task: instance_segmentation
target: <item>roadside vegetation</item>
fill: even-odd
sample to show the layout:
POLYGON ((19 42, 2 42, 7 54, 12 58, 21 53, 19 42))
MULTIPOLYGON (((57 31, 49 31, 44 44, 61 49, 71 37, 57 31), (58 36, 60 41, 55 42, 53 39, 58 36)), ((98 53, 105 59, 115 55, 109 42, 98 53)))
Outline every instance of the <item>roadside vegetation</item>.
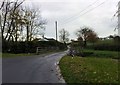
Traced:
POLYGON ((117 51, 107 51, 103 50, 105 51, 100 50, 86 49, 84 49, 84 54, 86 54, 86 56, 95 57, 103 58, 107 58, 118 59, 119 57, 119 52, 117 51))
POLYGON ((103 83, 113 84, 117 84, 118 82, 118 61, 114 59, 103 58, 89 57, 78 57, 76 56, 72 58, 71 56, 65 56, 61 59, 60 64, 60 66, 61 72, 65 80, 68 84, 75 83, 94 83, 94 84, 98 83, 105 84, 103 83))
POLYGON ((0 53, 0 57, 2 57, 2 53, 0 53))
POLYGON ((120 37, 116 36, 111 36, 104 38, 98 38, 96 33, 90 29, 86 27, 84 27, 77 31, 77 35, 78 37, 76 42, 76 40, 72 40, 70 44, 69 42, 69 50, 68 55, 64 56, 60 61, 59 65, 61 70, 62 75, 68 85, 72 85, 76 84, 81 85, 94 85, 98 84, 102 85, 106 84, 115 85, 119 83, 118 76, 119 72, 118 70, 119 60, 120 44, 119 46, 120 41, 120 37))
POLYGON ((27 54, 23 53, 25 54, 22 53, 18 54, 6 53, 2 53, 2 58, 9 58, 14 57, 27 56, 31 56, 36 54, 27 54))
POLYGON ((3 58, 7 58, 20 57, 25 57, 29 56, 27 57, 32 56, 38 56, 43 54, 48 55, 54 53, 64 51, 62 50, 57 50, 53 51, 54 50, 50 51, 42 51, 38 54, 34 53, 21 53, 17 54, 11 53, 1 53, 1 57, 3 58))

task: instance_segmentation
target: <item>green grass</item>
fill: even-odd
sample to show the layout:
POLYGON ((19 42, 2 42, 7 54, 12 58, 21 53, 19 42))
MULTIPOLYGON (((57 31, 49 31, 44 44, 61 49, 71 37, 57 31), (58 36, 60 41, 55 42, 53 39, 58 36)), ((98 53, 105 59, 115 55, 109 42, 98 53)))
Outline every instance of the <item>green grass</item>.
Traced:
POLYGON ((114 51, 103 51, 97 50, 85 49, 84 52, 93 52, 93 54, 89 56, 91 56, 94 57, 92 56, 96 57, 105 58, 109 58, 118 59, 119 55, 118 57, 119 53, 120 52, 114 51))
POLYGON ((6 53, 2 53, 2 58, 5 58, 14 57, 27 56, 31 56, 36 54, 31 53, 33 54, 26 54, 24 53, 18 54, 6 53))
POLYGON ((74 57, 73 60, 70 56, 67 56, 63 57, 60 61, 60 65, 59 63, 61 71, 61 72, 64 78, 67 83, 118 83, 118 61, 113 59, 106 58, 102 58, 88 57, 74 57))
POLYGON ((114 44, 114 40, 112 39, 108 40, 100 40, 97 42, 95 43, 98 44, 114 44))
POLYGON ((0 57, 2 57, 2 53, 0 53, 0 57))
MULTIPOLYGON (((33 56, 38 54, 35 53, 27 53, 29 54, 25 53, 16 54, 10 53, 1 53, 2 57, 3 58, 7 58, 16 57, 29 56, 33 56)), ((41 51, 39 54, 39 55, 44 54, 48 55, 54 53, 64 51, 62 50, 56 50, 54 51, 41 51)))

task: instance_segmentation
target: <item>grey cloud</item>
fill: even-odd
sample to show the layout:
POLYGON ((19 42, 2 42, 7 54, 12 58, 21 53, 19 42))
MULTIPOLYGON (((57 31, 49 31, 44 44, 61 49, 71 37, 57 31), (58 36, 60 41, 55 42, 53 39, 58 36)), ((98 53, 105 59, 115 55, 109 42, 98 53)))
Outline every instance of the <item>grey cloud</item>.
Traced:
MULTIPOLYGON (((51 0, 47 2, 46 0, 43 0, 38 3, 37 0, 34 0, 37 2, 34 2, 35 4, 39 6, 41 5, 42 15, 44 17, 48 20, 48 24, 46 30, 46 36, 55 37, 55 27, 54 23, 57 19, 58 23, 58 26, 59 30, 63 28, 64 28, 69 31, 71 35, 70 37, 72 38, 76 38, 75 34, 74 36, 74 31, 84 25, 92 27, 99 35, 100 36, 107 36, 107 35, 116 33, 118 32, 114 32, 113 29, 116 24, 116 20, 111 21, 112 16, 113 16, 117 9, 117 4, 119 0, 107 0, 104 4, 90 12, 82 16, 79 15, 81 15, 80 11, 84 9, 89 5, 95 1, 97 0, 51 0), (73 18, 76 16, 78 16, 77 18, 73 18), (70 17, 73 16, 72 18, 70 17)), ((91 8, 96 7, 96 6, 106 0, 98 0, 96 4, 91 7, 91 8)), ((88 10, 90 9, 89 7, 88 10)))

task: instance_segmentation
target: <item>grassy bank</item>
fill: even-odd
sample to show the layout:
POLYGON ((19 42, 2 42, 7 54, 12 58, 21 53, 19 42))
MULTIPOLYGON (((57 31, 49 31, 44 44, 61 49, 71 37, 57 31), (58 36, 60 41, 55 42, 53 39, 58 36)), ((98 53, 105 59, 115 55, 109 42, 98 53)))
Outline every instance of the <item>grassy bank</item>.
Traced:
POLYGON ((62 58, 60 62, 60 68, 63 76, 66 82, 70 84, 71 83, 103 83, 101 84, 106 83, 118 83, 118 61, 113 59, 106 58, 102 58, 88 57, 74 57, 73 60, 70 56, 66 56, 62 58))

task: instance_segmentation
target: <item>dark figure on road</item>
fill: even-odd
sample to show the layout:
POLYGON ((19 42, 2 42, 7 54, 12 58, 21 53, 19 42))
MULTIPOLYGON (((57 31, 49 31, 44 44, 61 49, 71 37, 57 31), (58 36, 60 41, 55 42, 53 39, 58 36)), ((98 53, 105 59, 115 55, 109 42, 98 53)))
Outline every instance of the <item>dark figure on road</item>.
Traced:
POLYGON ((72 48, 69 49, 69 55, 73 57, 74 57, 75 53, 75 50, 72 48))

